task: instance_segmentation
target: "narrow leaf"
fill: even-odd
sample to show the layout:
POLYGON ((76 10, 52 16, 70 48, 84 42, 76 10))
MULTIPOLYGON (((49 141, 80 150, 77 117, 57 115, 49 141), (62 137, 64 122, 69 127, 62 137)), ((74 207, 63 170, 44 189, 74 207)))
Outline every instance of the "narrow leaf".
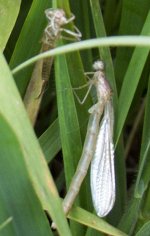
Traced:
POLYGON ((0 33, 1 31, 0 38, 0 50, 3 51, 5 47, 9 37, 11 33, 17 18, 19 12, 21 1, 19 0, 12 0, 14 1, 8 0, 3 0, 1 1, 0 2, 1 15, 0 26, 0 33))
POLYGON ((63 213, 61 203, 57 192, 51 176, 41 149, 39 145, 30 123, 23 104, 21 99, 19 95, 12 77, 8 67, 2 55, 0 56, 1 73, 0 99, 0 112, 8 121, 11 125, 12 129, 15 130, 16 134, 18 137, 20 142, 24 149, 25 154, 24 155, 24 160, 28 169, 33 186, 44 209, 46 209, 49 213, 55 222, 58 226, 58 230, 60 234, 65 235, 71 235, 68 227, 67 222, 63 213))

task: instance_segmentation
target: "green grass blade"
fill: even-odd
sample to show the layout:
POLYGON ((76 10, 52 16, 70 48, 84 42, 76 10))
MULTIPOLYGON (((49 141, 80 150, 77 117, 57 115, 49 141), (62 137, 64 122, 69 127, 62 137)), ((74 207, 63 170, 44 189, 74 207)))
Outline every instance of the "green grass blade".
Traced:
POLYGON ((102 4, 103 10, 103 16, 106 29, 107 35, 113 35, 115 31, 116 33, 116 27, 118 30, 118 26, 120 23, 120 18, 122 7, 122 1, 116 2, 118 1, 113 0, 113 1, 109 2, 111 1, 106 1, 106 2, 104 6, 102 4))
POLYGON ((1 161, 0 170, 0 184, 1 188, 0 197, 1 201, 5 206, 8 212, 8 216, 12 217, 12 221, 2 231, 3 236, 8 230, 9 226, 14 228, 15 235, 24 235, 22 236, 30 235, 34 236, 35 235, 45 235, 49 236, 52 235, 49 226, 48 221, 39 201, 31 183, 29 174, 27 171, 26 165, 24 161, 24 150, 22 146, 18 141, 18 138, 7 122, 7 119, 1 113, 0 120, 0 128, 1 132, 0 141, 0 163, 1 161))
POLYGON ((105 234, 109 234, 113 236, 127 236, 127 234, 126 234, 114 227, 109 224, 102 219, 101 219, 93 214, 88 212, 83 209, 76 207, 78 208, 73 208, 69 214, 69 218, 81 223, 82 224, 83 224, 97 230, 101 232, 104 232, 105 234))
MULTIPOLYGON (((117 102, 117 92, 115 80, 113 65, 111 56, 110 51, 110 49, 106 47, 105 48, 101 47, 99 49, 100 58, 105 62, 105 66, 106 76, 108 80, 109 80, 113 90, 114 95, 115 105, 117 102)), ((106 33, 105 28, 101 11, 100 7, 99 2, 98 0, 90 0, 91 7, 93 20, 94 21, 94 25, 97 38, 106 37, 106 33)))
MULTIPOLYGON (((141 5, 141 1, 139 0, 129 1, 131 0, 126 0, 122 1, 119 2, 122 2, 121 15, 121 19, 117 19, 119 20, 118 24, 120 24, 118 35, 139 35, 141 31, 147 16, 148 12, 150 8, 150 1, 148 0, 143 0, 142 3, 142 8, 141 5)), ((123 78, 125 74, 127 69, 133 52, 133 48, 129 48, 126 47, 122 48, 117 48, 115 64, 115 72, 117 84, 117 88, 118 88, 120 93, 120 89, 123 82, 123 78)), ((117 13, 115 12, 114 16, 117 13)))
MULTIPOLYGON (((4 228, 12 221, 12 217, 10 217, 1 224, 0 225, 0 231, 4 228)), ((11 235, 10 233, 9 235, 11 235)))
MULTIPOLYGON (((86 39, 93 38, 91 35, 91 24, 93 28, 91 13, 89 5, 90 5, 89 1, 86 2, 86 5, 84 1, 76 0, 77 1, 71 0, 70 2, 71 6, 71 10, 75 16, 75 23, 78 28, 82 34, 82 40, 86 39)), ((90 71, 92 68, 93 59, 92 56, 92 52, 90 48, 89 50, 83 51, 81 54, 82 61, 85 69, 85 71, 90 71)), ((95 33, 94 36, 95 38, 95 33)))
POLYGON ((55 156, 60 150, 61 148, 60 134, 59 127, 58 119, 57 118, 39 138, 39 142, 43 151, 45 157, 47 162, 49 163, 55 156))
MULTIPOLYGON (((149 48, 136 48, 133 54, 126 73, 124 79, 119 98, 119 101, 117 115, 116 128, 115 132, 116 142, 117 142, 120 136, 124 123, 126 118, 132 101, 141 75, 143 69, 146 62, 147 57, 149 52, 149 48)), ((142 30, 141 35, 150 35, 150 26, 149 28, 150 22, 150 13, 149 13, 146 20, 142 30)))
POLYGON ((66 176, 67 186, 68 186, 72 178, 74 171, 74 165, 77 161, 77 156, 81 156, 80 155, 82 148, 79 125, 76 112, 73 93, 71 87, 70 81, 69 80, 69 76, 67 68, 66 61, 64 56, 61 56, 56 58, 55 75, 56 73, 56 85, 57 93, 58 111, 59 121, 61 140, 64 158, 68 159, 63 161, 66 165, 65 168, 65 172, 69 174, 66 176), (76 147, 75 143, 78 143, 78 147, 76 147), (78 151, 80 153, 77 155, 78 151))
POLYGON ((130 201, 126 209, 125 208, 125 212, 121 218, 120 222, 119 223, 118 228, 122 230, 128 234, 128 235, 132 235, 132 233, 136 224, 136 222, 137 222, 140 210, 141 203, 141 199, 138 199, 133 197, 130 201))
POLYGON ((148 221, 148 222, 144 224, 141 228, 136 234, 135 236, 149 236, 150 230, 150 221, 148 221))
MULTIPOLYGON (((147 191, 145 193, 143 199, 144 197, 143 205, 142 203, 141 215, 141 217, 142 215, 141 220, 145 223, 149 217, 150 213, 150 206, 149 202, 150 196, 150 186, 148 185, 147 191)), ((138 223, 140 224, 141 223, 140 220, 140 218, 138 223)))
POLYGON ((21 99, 19 95, 12 77, 7 65, 2 55, 1 55, 0 59, 1 69, 1 75, 0 98, 0 112, 7 120, 11 125, 12 129, 15 130, 16 134, 18 137, 20 142, 24 149, 25 154, 24 155, 26 164, 33 186, 44 209, 46 209, 49 213, 58 226, 58 230, 61 235, 71 235, 68 227, 67 222, 63 213, 61 203, 57 192, 50 174, 46 163, 41 149, 36 138, 29 121, 21 99))
POLYGON ((148 162, 149 164, 150 146, 150 124, 149 126, 150 114, 149 104, 150 100, 150 79, 149 82, 147 96, 146 107, 145 112, 144 125, 142 139, 142 143, 140 157, 139 169, 136 183, 135 190, 135 197, 140 197, 140 199, 147 188, 149 184, 150 178, 150 168, 148 162))
MULTIPOLYGON (((72 88, 76 88, 80 87, 80 85, 86 84, 83 67, 80 57, 79 53, 77 52, 67 55, 66 56, 67 62, 72 88)), ((83 105, 79 104, 79 103, 75 97, 74 96, 76 108, 76 112, 80 128, 80 133, 81 141, 82 145, 83 145, 85 138, 85 137, 87 130, 87 126, 89 115, 88 110, 90 106, 91 108, 91 98, 89 95, 88 97, 84 104, 83 105)), ((89 171, 88 173, 84 180, 79 193, 80 202, 80 206, 81 206, 85 209, 90 210, 92 209, 92 205, 90 191, 89 171)), ((87 91, 87 87, 85 92, 85 89, 80 90, 77 91, 77 95, 81 98, 85 98, 84 97, 87 91)), ((79 160, 81 156, 81 152, 79 157, 77 152, 75 167, 76 169, 79 160)), ((81 143, 76 143, 77 146, 81 143)), ((82 153, 82 148, 81 151, 82 153)))
POLYGON ((67 53, 74 52, 78 50, 83 50, 91 48, 102 47, 106 47, 110 46, 114 47, 118 46, 136 46, 144 48, 150 48, 150 37, 148 36, 114 36, 112 37, 106 37, 94 39, 84 40, 79 42, 71 43, 68 45, 62 46, 43 53, 37 55, 22 63, 18 66, 13 69, 12 72, 14 75, 16 74, 23 69, 37 61, 43 58, 60 55, 67 53))
POLYGON ((9 37, 11 33, 17 18, 19 12, 21 1, 19 0, 13 0, 15 1, 7 0, 3 0, 1 1, 0 2, 1 15, 0 28, 0 33, 1 31, 0 38, 0 50, 3 51, 5 47, 9 37))

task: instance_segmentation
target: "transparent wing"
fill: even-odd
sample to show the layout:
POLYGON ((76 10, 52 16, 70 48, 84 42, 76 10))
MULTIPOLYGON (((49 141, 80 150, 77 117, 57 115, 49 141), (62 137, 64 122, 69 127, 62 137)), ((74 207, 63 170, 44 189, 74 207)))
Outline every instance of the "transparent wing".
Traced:
POLYGON ((111 210, 114 204, 115 200, 115 184, 114 163, 114 147, 112 139, 113 127, 113 108, 111 104, 111 102, 108 102, 105 107, 104 117, 103 118, 98 136, 95 153, 94 157, 91 163, 91 189, 93 204, 95 209, 98 216, 103 217, 107 215, 111 210))

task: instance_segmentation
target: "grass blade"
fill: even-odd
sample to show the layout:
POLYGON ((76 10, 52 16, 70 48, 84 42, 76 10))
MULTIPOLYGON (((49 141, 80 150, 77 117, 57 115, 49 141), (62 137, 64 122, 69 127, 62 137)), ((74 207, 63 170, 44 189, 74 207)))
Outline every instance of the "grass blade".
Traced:
POLYGON ((0 47, 1 51, 3 51, 5 47, 9 37, 11 33, 17 18, 19 12, 21 1, 19 0, 9 1, 11 0, 7 0, 5 1, 1 1, 0 4, 1 13, 0 30, 1 33, 0 38, 0 47))
POLYGON ((69 215, 69 219, 70 218, 83 224, 97 230, 106 234, 117 236, 128 236, 125 233, 112 226, 103 220, 93 214, 90 213, 80 208, 73 208, 70 213, 69 215))
POLYGON ((148 221, 148 222, 144 224, 141 228, 136 234, 135 236, 149 236, 150 228, 150 221, 148 221))
POLYGON ((40 201, 44 209, 46 209, 49 213, 58 226, 58 230, 61 235, 71 235, 68 227, 67 222, 63 213, 60 200, 47 166, 42 152, 31 126, 24 108, 24 106, 16 88, 10 72, 6 63, 2 55, 1 55, 0 59, 1 63, 1 71, 2 71, 1 75, 0 98, 0 111, 3 116, 6 117, 7 121, 10 123, 12 128, 15 132, 18 137, 20 142, 24 149, 24 160, 26 164, 33 186, 40 201))
MULTIPOLYGON (((9 232, 12 227, 15 235, 45 235, 50 236, 52 234, 49 228, 48 222, 43 210, 32 185, 29 174, 27 171, 26 165, 24 161, 24 150, 16 135, 14 131, 7 122, 7 119, 1 113, 0 120, 0 127, 1 131, 0 144, 0 158, 1 162, 0 169, 0 182, 1 190, 0 197, 1 201, 7 210, 7 217, 11 216, 12 220, 6 227, 2 229, 2 234, 4 235, 9 232)), ((11 233, 6 235, 12 235, 11 233)))
POLYGON ((143 198, 142 197, 149 184, 150 178, 149 171, 150 171, 148 163, 149 163, 150 145, 150 128, 149 124, 150 114, 149 104, 150 98, 150 79, 149 81, 147 97, 146 108, 145 112, 144 125, 142 139, 142 143, 140 157, 139 169, 137 178, 136 182, 135 191, 135 197, 139 198, 143 198))
POLYGON ((60 134, 59 127, 58 119, 56 119, 49 127, 39 138, 39 142, 43 151, 44 154, 47 162, 49 163, 55 156, 60 150, 61 148, 60 134))
MULTIPOLYGON (((149 52, 149 48, 136 48, 133 54, 126 73, 124 79, 119 98, 118 111, 117 110, 118 117, 117 115, 115 138, 116 136, 116 144, 119 139, 123 126, 133 98, 135 92, 141 75, 143 69, 149 52)), ((149 26, 150 22, 150 13, 149 13, 146 20, 142 30, 141 35, 150 35, 150 30, 149 26)))

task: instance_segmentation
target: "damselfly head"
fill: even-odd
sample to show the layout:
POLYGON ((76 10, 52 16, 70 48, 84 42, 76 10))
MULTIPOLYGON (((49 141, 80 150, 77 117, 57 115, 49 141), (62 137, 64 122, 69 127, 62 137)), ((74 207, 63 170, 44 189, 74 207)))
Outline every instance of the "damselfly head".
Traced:
POLYGON ((97 71, 104 71, 104 63, 102 61, 99 60, 95 62, 94 61, 93 68, 96 72, 97 71))

